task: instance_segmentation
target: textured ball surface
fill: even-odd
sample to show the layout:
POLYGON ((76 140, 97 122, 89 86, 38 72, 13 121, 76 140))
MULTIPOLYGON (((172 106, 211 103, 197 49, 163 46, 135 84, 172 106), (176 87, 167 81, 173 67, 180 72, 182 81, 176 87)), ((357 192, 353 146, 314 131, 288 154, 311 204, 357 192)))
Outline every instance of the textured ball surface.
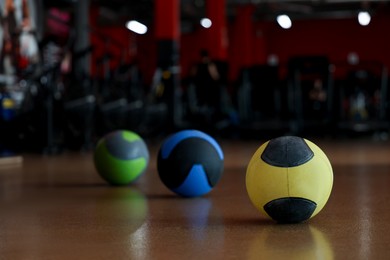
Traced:
POLYGON ((99 175, 109 183, 113 185, 126 185, 131 183, 145 171, 149 161, 149 151, 143 139, 137 134, 131 131, 123 130, 117 130, 106 135, 99 140, 94 152, 94 164, 99 175))
POLYGON ((186 197, 194 197, 201 196, 211 191, 221 178, 223 169, 224 157, 222 150, 217 142, 210 136, 198 130, 182 130, 168 137, 163 143, 158 153, 157 166, 160 179, 168 188, 179 195, 186 197))
POLYGON ((248 165, 246 175, 246 186, 249 197, 254 206, 265 215, 281 223, 297 223, 310 219, 319 213, 325 205, 331 193, 333 182, 333 173, 331 164, 324 152, 315 144, 303 138, 292 136, 283 136, 269 141, 260 146, 251 159, 248 165))

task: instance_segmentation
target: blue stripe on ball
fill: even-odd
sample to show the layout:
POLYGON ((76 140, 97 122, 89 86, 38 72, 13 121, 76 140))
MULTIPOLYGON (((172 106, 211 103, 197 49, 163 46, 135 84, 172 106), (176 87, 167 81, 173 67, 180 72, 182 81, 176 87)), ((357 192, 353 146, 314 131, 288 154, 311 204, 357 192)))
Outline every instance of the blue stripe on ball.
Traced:
POLYGON ((222 150, 218 144, 213 138, 206 134, 200 131, 196 130, 183 130, 173 135, 169 138, 166 140, 161 149, 161 155, 163 159, 169 158, 168 157, 176 145, 184 139, 196 137, 205 139, 213 145, 217 151, 219 156, 222 161, 224 158, 222 150))
POLYGON ((195 197, 200 196, 209 192, 212 188, 208 182, 206 175, 202 166, 203 165, 194 165, 191 169, 190 173, 189 174, 183 183, 177 188, 173 189, 173 191, 183 196, 188 197, 195 197))

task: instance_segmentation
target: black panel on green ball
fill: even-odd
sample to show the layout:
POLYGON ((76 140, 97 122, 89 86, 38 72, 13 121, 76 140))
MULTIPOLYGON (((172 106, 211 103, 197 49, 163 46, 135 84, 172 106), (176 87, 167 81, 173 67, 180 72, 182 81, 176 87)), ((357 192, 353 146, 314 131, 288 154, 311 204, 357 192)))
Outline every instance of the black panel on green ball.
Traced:
POLYGON ((267 146, 263 152, 261 156, 262 160, 271 165, 279 167, 292 167, 301 165, 307 162, 313 158, 314 154, 303 138, 292 136, 284 136, 270 140, 267 146))
POLYGON ((140 139, 131 141, 131 142, 124 139, 122 132, 118 132, 110 136, 110 138, 106 138, 106 146, 109 153, 117 159, 124 160, 129 160, 139 158, 145 158, 147 161, 149 158, 149 154, 147 146, 141 138, 140 139))
POLYGON ((316 203, 308 199, 291 197, 281 198, 273 200, 269 202, 264 206, 264 210, 267 212, 270 217, 280 223, 298 223, 309 219, 317 207, 316 203))
POLYGON ((159 151, 157 163, 158 172, 161 179, 164 184, 171 189, 179 187, 187 177, 191 169, 195 165, 202 165, 204 169, 211 187, 214 187, 221 177, 223 166, 223 162, 220 158, 218 153, 212 144, 211 144, 206 140, 199 138, 188 138, 178 143, 166 159, 163 159, 161 155, 161 150, 159 151))

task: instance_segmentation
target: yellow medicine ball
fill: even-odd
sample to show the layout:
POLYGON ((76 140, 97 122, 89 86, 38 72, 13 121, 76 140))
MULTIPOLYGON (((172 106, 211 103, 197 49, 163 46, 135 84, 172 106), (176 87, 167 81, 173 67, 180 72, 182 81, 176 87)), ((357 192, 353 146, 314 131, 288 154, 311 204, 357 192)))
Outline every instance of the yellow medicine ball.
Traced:
POLYGON ((248 165, 246 175, 246 186, 249 197, 254 206, 265 215, 281 223, 296 223, 304 221, 311 218, 319 213, 325 205, 329 198, 333 184, 333 173, 331 163, 323 151, 315 144, 303 138, 292 136, 283 136, 268 141, 259 147, 251 159, 248 165))

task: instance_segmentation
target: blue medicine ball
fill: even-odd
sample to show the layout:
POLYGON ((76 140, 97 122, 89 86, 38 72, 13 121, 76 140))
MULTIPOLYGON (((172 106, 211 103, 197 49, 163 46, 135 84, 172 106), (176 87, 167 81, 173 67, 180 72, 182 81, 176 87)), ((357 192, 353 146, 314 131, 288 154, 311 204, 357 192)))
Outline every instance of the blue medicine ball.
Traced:
POLYGON ((194 197, 201 196, 211 191, 219 181, 222 175, 224 158, 223 152, 218 143, 210 136, 198 130, 182 130, 168 137, 163 143, 158 153, 157 168, 161 181, 172 191, 184 197, 194 197))

